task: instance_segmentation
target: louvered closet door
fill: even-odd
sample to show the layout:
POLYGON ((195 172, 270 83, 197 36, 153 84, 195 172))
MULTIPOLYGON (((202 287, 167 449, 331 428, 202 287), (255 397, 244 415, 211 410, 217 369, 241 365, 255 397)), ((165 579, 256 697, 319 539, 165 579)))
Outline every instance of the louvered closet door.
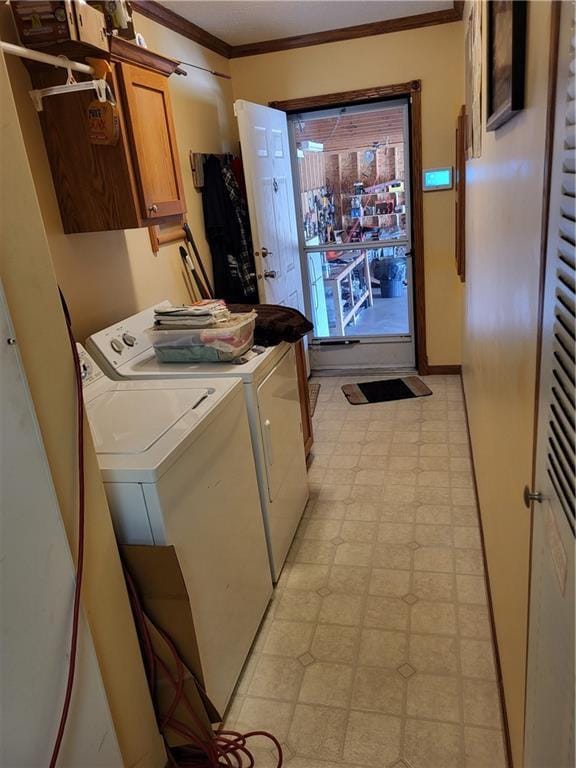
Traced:
POLYGON ((525 768, 566 768, 574 766, 574 653, 575 405, 575 98, 574 3, 565 1, 562 5, 548 236, 537 449, 536 489, 542 493, 543 501, 533 505, 533 538, 525 744, 525 768))

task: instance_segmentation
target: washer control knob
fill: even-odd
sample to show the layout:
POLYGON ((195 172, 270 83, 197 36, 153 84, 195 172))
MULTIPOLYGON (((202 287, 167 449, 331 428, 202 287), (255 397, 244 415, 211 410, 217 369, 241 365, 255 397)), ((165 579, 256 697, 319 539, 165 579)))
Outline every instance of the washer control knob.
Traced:
POLYGON ((121 354, 123 348, 123 344, 122 343, 119 339, 115 338, 111 340, 110 344, 113 350, 119 354, 121 354))
POLYGON ((132 347, 135 345, 136 338, 132 335, 128 333, 124 333, 122 336, 122 340, 127 346, 132 347))

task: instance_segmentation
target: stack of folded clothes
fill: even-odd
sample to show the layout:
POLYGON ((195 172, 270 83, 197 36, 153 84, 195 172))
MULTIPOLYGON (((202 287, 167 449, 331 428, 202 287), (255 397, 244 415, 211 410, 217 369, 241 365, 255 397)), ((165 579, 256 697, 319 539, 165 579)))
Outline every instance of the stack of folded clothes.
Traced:
POLYGON ((192 305, 155 309, 155 327, 159 329, 174 329, 213 328, 231 319, 231 314, 222 300, 203 300, 192 305))

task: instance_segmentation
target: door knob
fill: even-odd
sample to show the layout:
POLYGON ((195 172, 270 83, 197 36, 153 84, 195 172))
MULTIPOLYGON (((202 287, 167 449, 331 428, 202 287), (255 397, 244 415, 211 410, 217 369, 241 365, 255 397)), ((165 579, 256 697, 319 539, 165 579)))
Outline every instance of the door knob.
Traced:
POLYGON ((158 209, 158 207, 156 204, 152 204, 148 209, 150 213, 157 213, 158 209))
POLYGON ((272 255, 272 252, 267 249, 266 247, 262 247, 261 250, 261 255, 264 259, 265 258, 272 255))
POLYGON ((530 491, 529 487, 525 485, 523 492, 523 497, 524 505, 529 509, 532 502, 542 503, 544 499, 543 493, 530 491))
POLYGON ((276 278, 277 274, 278 273, 274 270, 267 270, 269 271, 264 271, 264 277, 267 278, 276 278))

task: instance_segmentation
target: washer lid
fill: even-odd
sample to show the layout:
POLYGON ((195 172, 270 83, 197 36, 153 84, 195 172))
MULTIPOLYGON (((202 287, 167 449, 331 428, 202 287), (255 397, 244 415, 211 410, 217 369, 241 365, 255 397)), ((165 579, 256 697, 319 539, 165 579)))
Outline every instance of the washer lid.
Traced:
POLYGON ((98 454, 137 454, 144 453, 178 422, 186 413, 194 408, 209 395, 209 390, 201 388, 185 389, 153 389, 104 391, 87 404, 87 412, 90 422, 95 447, 98 454))

